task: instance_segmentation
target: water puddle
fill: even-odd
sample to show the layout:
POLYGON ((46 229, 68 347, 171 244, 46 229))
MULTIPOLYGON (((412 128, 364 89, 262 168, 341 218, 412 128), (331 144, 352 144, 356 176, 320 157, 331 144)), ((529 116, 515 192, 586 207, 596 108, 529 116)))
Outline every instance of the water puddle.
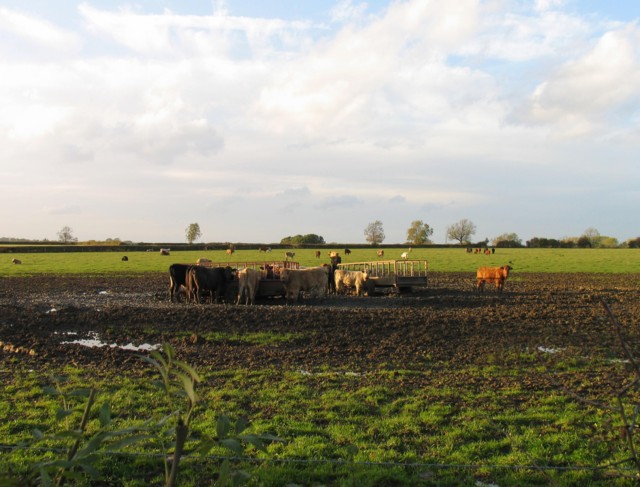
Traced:
POLYGON ((304 376, 318 376, 329 375, 333 374, 333 375, 356 376, 361 376, 361 373, 348 371, 344 372, 331 371, 329 372, 324 371, 322 372, 313 372, 302 369, 297 372, 304 376))
MULTIPOLYGON (((144 343, 140 345, 134 345, 132 342, 125 345, 119 345, 116 343, 109 344, 103 341, 102 341, 97 332, 90 332, 89 334, 90 338, 67 341, 62 341, 61 344, 79 345, 91 348, 100 348, 104 347, 117 348, 124 350, 137 351, 153 351, 161 348, 161 344, 152 344, 144 343)), ((65 332, 64 335, 76 335, 79 333, 73 332, 65 332)))
POLYGON ((559 353, 566 350, 566 348, 555 348, 540 346, 537 347, 538 351, 544 353, 550 354, 554 354, 559 353))

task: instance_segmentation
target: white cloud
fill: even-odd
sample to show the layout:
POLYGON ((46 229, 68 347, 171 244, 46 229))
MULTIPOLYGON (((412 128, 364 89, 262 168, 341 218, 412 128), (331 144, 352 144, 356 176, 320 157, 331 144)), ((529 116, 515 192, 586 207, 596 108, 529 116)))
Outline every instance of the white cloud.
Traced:
MULTIPOLYGON (((18 42, 24 42, 31 47, 40 49, 50 53, 55 51, 64 52, 75 52, 80 48, 81 42, 77 34, 66 31, 45 20, 24 14, 20 12, 0 7, 0 34, 7 34, 15 37, 18 42)), ((10 48, 0 48, 0 52, 4 52, 7 55, 15 55, 10 48)), ((7 47, 13 47, 15 50, 15 45, 6 44, 7 47)))
POLYGON ((554 124, 563 134, 574 135, 587 134, 599 129, 607 130, 611 125, 628 124, 628 114, 637 113, 640 108, 640 97, 637 88, 640 84, 640 32, 634 24, 623 30, 605 33, 590 51, 576 59, 569 60, 546 80, 538 85, 531 97, 528 109, 528 117, 532 122, 554 124))
MULTIPOLYGON (((186 214, 200 222, 211 240, 251 240, 276 241, 290 233, 319 233, 329 241, 362 241, 366 222, 383 219, 389 241, 402 241, 410 221, 421 217, 439 232, 459 218, 474 218, 479 228, 498 226, 495 234, 514 231, 526 238, 519 225, 559 204, 558 195, 615 188, 602 161, 615 165, 631 179, 638 174, 636 159, 640 130, 638 99, 638 27, 575 15, 562 1, 548 0, 535 3, 463 1, 450 2, 392 1, 374 15, 364 1, 339 1, 328 15, 334 23, 233 16, 224 1, 215 3, 212 15, 147 14, 140 8, 102 10, 84 2, 75 13, 86 30, 70 33, 50 22, 0 8, 0 32, 19 43, 21 58, 0 56, 0 148, 12 167, 1 166, 0 218, 5 222, 36 221, 45 228, 69 224, 93 229, 99 220, 115 227, 98 231, 136 240, 182 240, 186 214), (47 221, 47 217, 75 207, 74 221, 47 221), (5 213, 17 197, 23 202, 18 219, 5 213), (48 43, 64 55, 43 59, 48 43), (578 140, 554 136, 590 134, 578 140), (557 192, 549 193, 549 183, 559 184, 557 192), (42 27, 32 39, 31 27, 42 27), (523 194, 537 205, 522 202, 523 194)), ((20 226, 8 233, 20 235, 20 226)))

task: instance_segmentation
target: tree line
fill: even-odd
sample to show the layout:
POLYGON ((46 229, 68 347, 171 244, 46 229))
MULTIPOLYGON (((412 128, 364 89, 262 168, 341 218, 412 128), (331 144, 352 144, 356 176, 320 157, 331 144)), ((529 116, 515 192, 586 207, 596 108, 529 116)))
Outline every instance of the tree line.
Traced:
MULTIPOLYGON (((621 244, 616 238, 602 235, 593 227, 587 228, 579 237, 567 237, 560 239, 541 237, 534 237, 524 243, 516 233, 505 233, 495 237, 491 240, 487 239, 475 243, 472 239, 477 230, 476 224, 467 219, 463 219, 447 227, 446 236, 448 241, 456 241, 460 246, 516 248, 526 247, 531 248, 640 248, 640 237, 631 238, 621 244)), ((434 232, 433 227, 421 220, 413 220, 406 232, 406 245, 428 245, 433 243, 430 238, 434 232)), ((373 246, 382 244, 386 237, 384 232, 383 221, 375 220, 367 225, 364 230, 365 241, 373 246)), ((281 239, 280 244, 285 245, 322 245, 326 243, 323 237, 316 234, 288 236, 281 239)), ((190 223, 185 230, 185 237, 188 243, 192 244, 203 236, 198 223, 190 223)), ((65 226, 57 233, 59 242, 67 244, 77 243, 78 239, 73 236, 73 228, 65 226)), ((119 238, 109 238, 104 242, 117 245, 121 242, 119 238)), ((24 239, 14 239, 0 238, 0 241, 27 241, 24 239)))

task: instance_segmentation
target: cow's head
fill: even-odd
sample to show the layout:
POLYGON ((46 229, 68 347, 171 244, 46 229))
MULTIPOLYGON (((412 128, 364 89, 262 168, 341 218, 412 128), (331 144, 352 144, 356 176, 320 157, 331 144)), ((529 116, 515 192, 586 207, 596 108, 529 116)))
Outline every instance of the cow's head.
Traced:
POLYGON ((237 269, 233 269, 229 266, 224 267, 225 281, 228 282, 232 282, 236 276, 237 274, 237 269))
POLYGON ((283 281, 288 281, 290 272, 289 269, 285 268, 282 268, 280 272, 280 280, 283 281))

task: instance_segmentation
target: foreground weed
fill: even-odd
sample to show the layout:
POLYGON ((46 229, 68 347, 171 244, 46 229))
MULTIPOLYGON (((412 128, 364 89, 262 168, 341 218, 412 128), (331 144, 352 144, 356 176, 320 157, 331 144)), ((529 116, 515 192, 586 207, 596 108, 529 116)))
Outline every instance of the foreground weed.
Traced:
POLYGON ((52 452, 62 452, 62 457, 37 462, 33 466, 33 477, 27 482, 37 482, 45 486, 62 486, 67 480, 80 480, 86 475, 99 479, 99 473, 96 467, 100 453, 107 451, 118 451, 145 438, 144 434, 140 435, 136 427, 113 431, 108 430, 111 424, 111 403, 105 400, 98 409, 98 418, 100 426, 96 432, 88 434, 88 425, 92 415, 92 409, 96 401, 97 393, 96 389, 74 389, 66 392, 64 385, 67 380, 63 377, 53 377, 54 385, 43 388, 46 394, 59 398, 60 406, 56 413, 56 420, 62 429, 54 434, 44 434, 40 428, 33 429, 33 440, 25 443, 20 446, 35 447, 40 444, 48 444, 52 452), (76 401, 86 400, 83 408, 76 401))
MULTIPOLYGON (((189 437, 191 424, 199 399, 195 391, 195 385, 202 380, 196 370, 186 363, 176 359, 174 349, 167 342, 163 346, 163 353, 155 351, 148 356, 139 356, 146 362, 152 365, 160 373, 160 380, 154 381, 164 394, 170 413, 150 427, 164 452, 174 451, 172 455, 164 454, 165 487, 174 487, 177 483, 180 460, 185 450, 185 445, 189 437), (173 443, 171 448, 169 442, 173 443)), ((219 416, 216 425, 217 438, 202 438, 197 451, 204 456, 217 446, 223 446, 239 456, 243 454, 245 445, 249 444, 260 450, 266 451, 266 442, 281 440, 274 436, 266 434, 261 435, 245 434, 249 424, 243 417, 232 423, 227 416, 219 416)), ((249 474, 241 470, 233 471, 228 460, 224 459, 220 467, 217 485, 241 485, 251 478, 249 474)))

